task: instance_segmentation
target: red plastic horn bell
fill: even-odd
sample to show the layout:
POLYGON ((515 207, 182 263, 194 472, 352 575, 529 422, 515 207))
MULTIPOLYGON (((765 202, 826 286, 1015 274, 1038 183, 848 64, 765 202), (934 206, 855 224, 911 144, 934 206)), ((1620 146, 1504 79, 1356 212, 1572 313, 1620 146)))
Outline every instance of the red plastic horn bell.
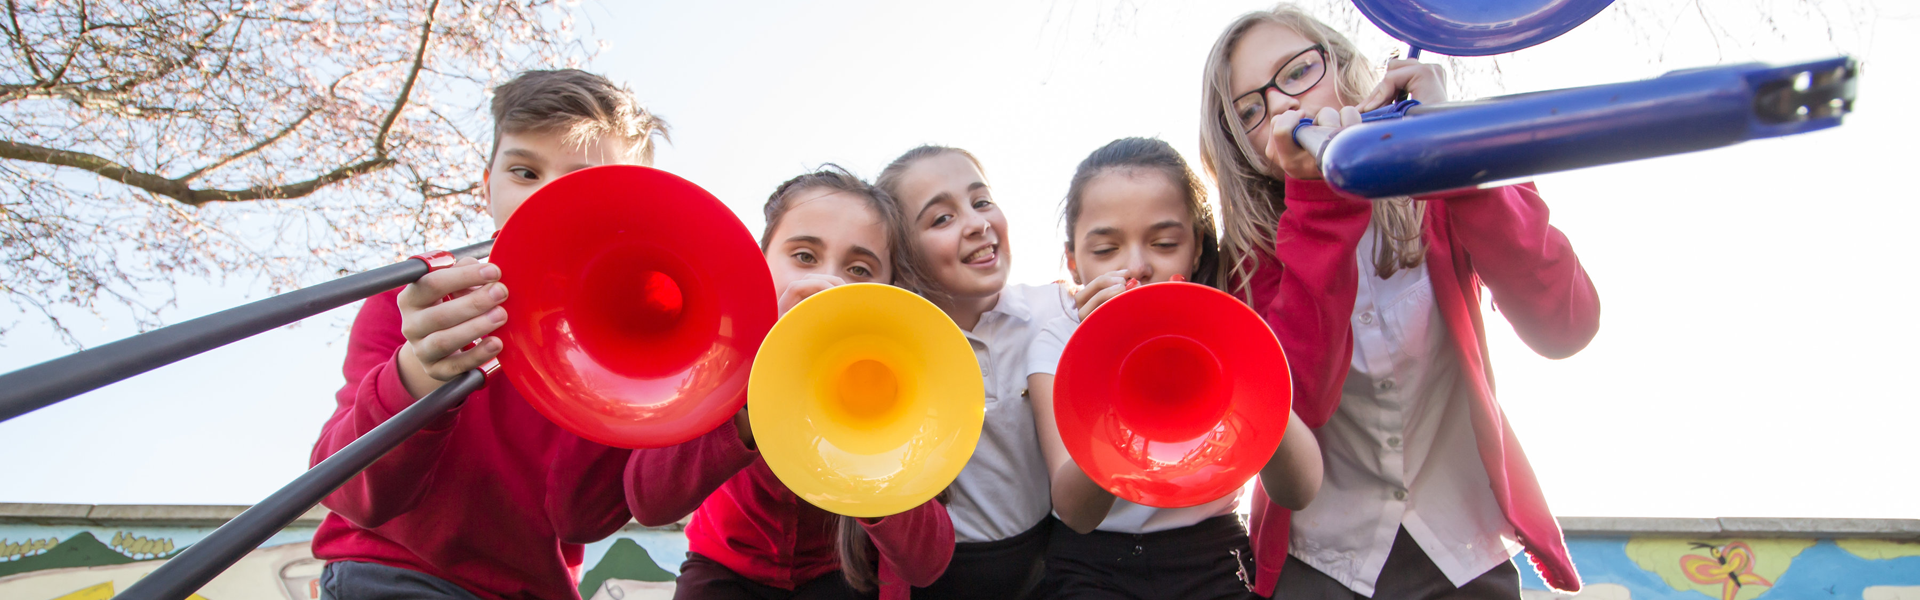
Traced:
POLYGON ((504 305, 510 318, 498 333, 505 345, 499 359, 505 375, 539 412, 562 428, 599 443, 624 448, 656 448, 682 443, 713 430, 742 407, 753 357, 777 316, 771 277, 756 240, 726 206, 700 187, 666 172, 639 166, 598 166, 553 180, 519 207, 501 231, 490 255, 510 293, 504 305))
POLYGON ((1293 392, 1287 363, 1279 343, 1260 317, 1226 293, 1198 284, 1171 282, 1143 286, 1114 297, 1083 321, 1066 346, 1055 378, 1055 414, 1059 433, 1075 462, 1094 482, 1122 499, 1148 506, 1174 508, 1204 504, 1235 492, 1256 475, 1275 452, 1287 426, 1293 392))

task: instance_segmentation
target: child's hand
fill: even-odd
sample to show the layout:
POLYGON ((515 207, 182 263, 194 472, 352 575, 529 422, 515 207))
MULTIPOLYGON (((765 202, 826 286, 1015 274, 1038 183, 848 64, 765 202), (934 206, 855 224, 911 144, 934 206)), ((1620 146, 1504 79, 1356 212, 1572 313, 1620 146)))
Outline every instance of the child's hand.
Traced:
POLYGON ((1101 275, 1088 282, 1074 293, 1078 320, 1083 322, 1095 309, 1123 291, 1137 287, 1138 283, 1128 278, 1128 270, 1122 269, 1101 275))
POLYGON ((452 267, 430 273, 403 289, 396 300, 402 315, 402 332, 408 341, 399 352, 400 379, 411 395, 418 399, 437 389, 446 381, 482 365, 496 357, 504 346, 498 337, 486 337, 469 350, 461 348, 494 331, 508 319, 505 310, 499 306, 507 297, 507 289, 498 282, 500 272, 497 266, 463 258, 452 267))
POLYGON ((1404 59, 1392 59, 1388 63, 1386 72, 1377 87, 1363 99, 1359 107, 1361 111, 1370 111, 1396 101, 1403 90, 1412 99, 1425 104, 1444 103, 1447 99, 1445 72, 1439 65, 1404 59))
POLYGON ((779 315, 783 316, 791 309, 802 301, 811 296, 832 287, 847 284, 844 280, 836 276, 817 274, 810 274, 799 279, 792 281, 779 297, 777 305, 779 315))
MULTIPOLYGON (((1291 110, 1274 117, 1270 126, 1270 138, 1265 145, 1265 152, 1269 167, 1277 164, 1287 177, 1302 180, 1322 180, 1318 159, 1293 140, 1292 131, 1304 116, 1301 111, 1291 110)), ((1330 107, 1323 108, 1313 117, 1314 125, 1340 129, 1361 124, 1361 113, 1356 107, 1348 106, 1337 111, 1330 107)))

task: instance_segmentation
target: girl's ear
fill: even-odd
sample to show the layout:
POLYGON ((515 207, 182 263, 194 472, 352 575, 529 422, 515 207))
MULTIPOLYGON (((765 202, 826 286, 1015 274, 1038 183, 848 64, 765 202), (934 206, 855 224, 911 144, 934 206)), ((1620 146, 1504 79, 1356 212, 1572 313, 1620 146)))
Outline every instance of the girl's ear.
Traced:
POLYGON ((1064 245, 1065 249, 1064 253, 1069 271, 1073 281, 1077 285, 1084 285, 1084 283, 1078 269, 1073 250, 1073 246, 1071 242, 1066 242, 1064 245))

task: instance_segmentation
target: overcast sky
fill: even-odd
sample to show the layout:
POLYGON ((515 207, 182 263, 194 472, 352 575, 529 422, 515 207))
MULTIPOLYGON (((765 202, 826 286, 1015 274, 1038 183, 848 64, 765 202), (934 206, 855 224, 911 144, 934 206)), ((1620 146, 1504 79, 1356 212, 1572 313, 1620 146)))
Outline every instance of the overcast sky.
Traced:
MULTIPOLYGON (((1911 474, 1920 422, 1919 350, 1914 261, 1920 196, 1895 180, 1914 169, 1912 142, 1920 131, 1903 107, 1920 93, 1920 9, 1909 2, 1702 2, 1617 5, 1577 30, 1542 46, 1495 58, 1459 59, 1456 79, 1477 96, 1640 79, 1674 69, 1751 61, 1784 62, 1848 53, 1866 63, 1857 112, 1839 129, 1681 156, 1545 176, 1536 180, 1603 297, 1602 331, 1586 351, 1560 362, 1527 351, 1496 312, 1486 312, 1500 399, 1559 514, 1607 516, 1920 517, 1920 479, 1911 474)), ((1075 164, 1107 140, 1158 135, 1196 162, 1199 77, 1206 51, 1225 23, 1264 2, 1053 3, 992 0, 966 3, 792 2, 749 7, 704 3, 587 3, 581 32, 612 44, 590 66, 626 83, 675 128, 656 165, 709 188, 758 233, 761 203, 778 182, 828 161, 869 177, 901 150, 926 142, 965 147, 979 156, 1011 224, 1015 281, 1044 282, 1062 278, 1058 206, 1075 164)), ((260 499, 302 472, 317 431, 333 407, 350 307, 221 349, 0 425, 10 460, 0 461, 0 502, 246 504, 260 499)), ((29 314, 0 314, 18 326, 0 349, 0 369, 20 368, 68 352, 29 314)), ((182 283, 174 322, 261 297, 261 291, 192 281, 182 283)), ((90 345, 127 336, 130 324, 72 316, 90 345)), ((1395 44, 1368 26, 1355 28, 1364 50, 1378 60, 1395 44)))

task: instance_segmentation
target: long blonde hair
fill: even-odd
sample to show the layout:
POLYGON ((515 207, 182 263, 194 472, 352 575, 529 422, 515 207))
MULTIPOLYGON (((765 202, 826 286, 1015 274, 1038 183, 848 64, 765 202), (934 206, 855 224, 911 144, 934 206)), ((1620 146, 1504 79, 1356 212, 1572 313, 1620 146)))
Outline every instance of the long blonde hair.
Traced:
MULTIPOLYGON (((1256 24, 1269 23, 1286 27, 1327 50, 1336 93, 1343 104, 1357 104, 1377 81, 1365 58, 1350 40, 1292 4, 1281 4, 1270 10, 1245 13, 1226 27, 1209 53, 1203 77, 1200 137, 1202 164, 1219 189, 1223 221, 1222 257, 1229 291, 1250 300, 1249 280, 1261 261, 1273 259, 1276 243, 1278 217, 1285 207, 1282 173, 1271 172, 1253 159, 1259 152, 1233 116, 1229 57, 1247 30, 1256 24)), ((1425 246, 1420 237, 1421 215, 1425 203, 1399 197, 1374 200, 1371 226, 1376 228, 1375 270, 1384 278, 1403 268, 1419 266, 1425 259, 1425 246)))

